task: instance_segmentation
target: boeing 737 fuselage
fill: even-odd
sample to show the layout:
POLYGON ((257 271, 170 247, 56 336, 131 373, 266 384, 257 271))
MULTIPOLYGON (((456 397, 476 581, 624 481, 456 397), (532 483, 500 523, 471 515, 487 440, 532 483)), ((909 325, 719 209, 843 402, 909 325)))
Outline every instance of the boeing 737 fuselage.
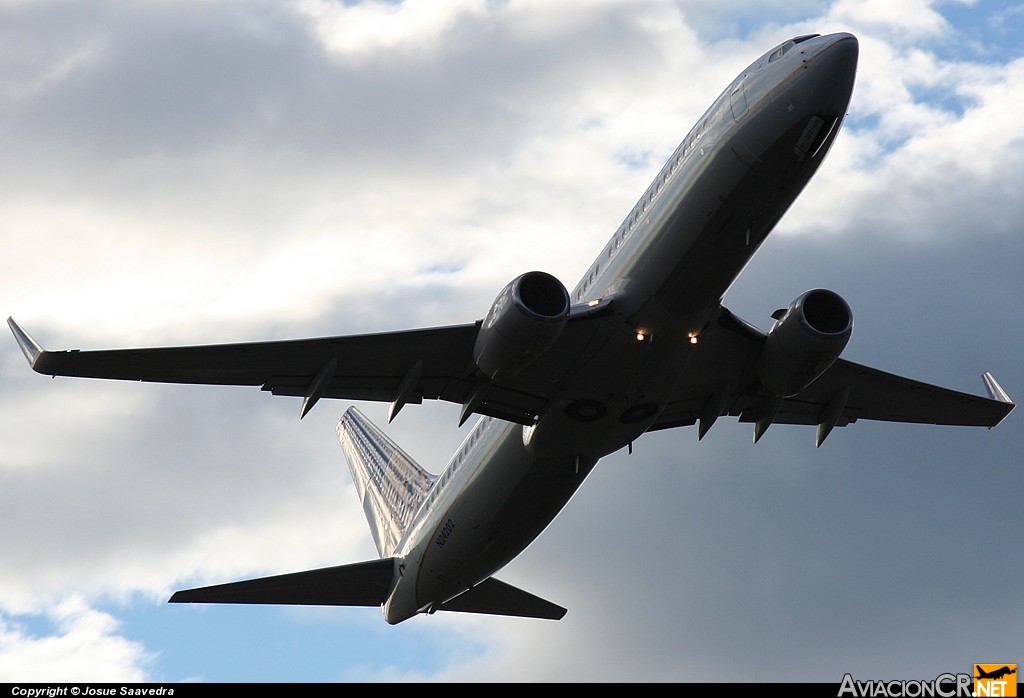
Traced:
MULTIPOLYGON (((562 379, 553 406, 536 423, 526 427, 488 418, 461 466, 441 479, 397 553, 405 568, 384 607, 385 618, 393 624, 449 599, 490 576, 520 553, 554 519, 600 458, 640 438, 669 401, 700 341, 700 334, 714 322, 727 289, 820 164, 846 112, 853 86, 858 50, 854 37, 842 35, 788 42, 752 65, 715 101, 677 149, 569 297, 555 278, 540 274, 526 275, 509 285, 506 294, 518 293, 547 317, 564 319, 572 301, 582 305, 614 298, 604 320, 614 330, 587 347, 587 355, 562 379), (451 531, 443 541, 437 535, 447 526, 451 531)), ((501 322, 501 296, 484 321, 485 328, 501 322)), ((500 372, 503 358, 493 362, 500 372)))
POLYGON ((47 374, 178 382, 261 385, 266 391, 304 397, 303 415, 322 397, 390 401, 392 419, 406 404, 441 398, 462 405, 462 422, 473 413, 483 415, 439 478, 428 474, 353 408, 341 419, 338 430, 381 560, 178 592, 171 601, 361 605, 380 605, 389 624, 439 610, 560 618, 566 610, 491 577, 524 550, 558 514, 600 458, 628 445, 648 431, 697 424, 700 438, 723 413, 754 423, 755 442, 773 422, 816 425, 818 445, 836 428, 863 419, 994 426, 1013 406, 988 373, 988 399, 927 385, 838 359, 852 332, 852 313, 844 300, 830 290, 810 290, 773 316, 777 322, 767 335, 733 315, 722 304, 724 294, 823 161, 837 134, 851 98, 858 56, 856 37, 843 34, 798 36, 762 56, 736 77, 693 127, 571 293, 551 275, 534 271, 515 278, 498 296, 483 321, 474 324, 388 334, 237 345, 70 353, 44 351, 12 320, 11 326, 35 370, 47 374))

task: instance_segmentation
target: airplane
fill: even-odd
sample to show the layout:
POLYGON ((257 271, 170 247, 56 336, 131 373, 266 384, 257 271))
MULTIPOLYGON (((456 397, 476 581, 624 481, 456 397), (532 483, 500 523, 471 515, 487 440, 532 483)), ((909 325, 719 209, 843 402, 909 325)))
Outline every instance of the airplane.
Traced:
POLYGON ((1010 668, 1007 664, 998 669, 988 672, 981 669, 979 665, 975 665, 977 673, 975 677, 977 679, 992 679, 996 680, 1001 679, 1008 675, 1015 674, 1016 672, 1016 668, 1010 668))
POLYGON ((851 100, 859 51, 858 39, 849 33, 794 36, 760 57, 738 75, 692 128, 571 292, 550 274, 531 270, 503 287, 483 319, 474 323, 388 333, 255 343, 98 351, 45 351, 11 318, 9 324, 31 367, 40 374, 159 382, 258 386, 272 394, 301 397, 300 419, 322 398, 388 402, 390 423, 406 405, 437 399, 460 405, 459 425, 478 414, 475 425, 439 477, 426 471, 354 407, 347 409, 336 428, 380 558, 376 560, 179 591, 170 602, 378 606, 390 625, 439 610, 560 620, 567 609, 498 580, 493 575, 521 553, 553 520, 601 458, 631 444, 647 432, 697 424, 699 440, 723 414, 752 425, 755 444, 774 423, 814 425, 818 447, 833 430, 861 419, 995 427, 1015 406, 990 373, 983 374, 988 397, 971 395, 897 376, 839 358, 853 332, 852 310, 841 296, 827 289, 811 289, 771 316, 776 322, 766 334, 722 305, 728 289, 821 164, 836 138, 851 100))

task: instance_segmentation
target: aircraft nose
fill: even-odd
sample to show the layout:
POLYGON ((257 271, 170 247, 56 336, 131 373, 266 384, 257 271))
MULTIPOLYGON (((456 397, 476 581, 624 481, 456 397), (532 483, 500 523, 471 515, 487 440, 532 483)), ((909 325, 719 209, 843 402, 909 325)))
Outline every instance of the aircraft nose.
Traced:
POLYGON ((846 33, 836 33, 814 39, 814 43, 804 47, 800 44, 803 57, 799 71, 806 68, 809 79, 808 87, 812 93, 820 114, 831 114, 840 117, 846 113, 853 90, 859 53, 859 43, 854 35, 846 33))
POLYGON ((847 33, 835 33, 818 38, 818 44, 810 58, 816 63, 827 65, 827 71, 843 75, 853 75, 856 69, 859 55, 859 42, 854 35, 847 33))

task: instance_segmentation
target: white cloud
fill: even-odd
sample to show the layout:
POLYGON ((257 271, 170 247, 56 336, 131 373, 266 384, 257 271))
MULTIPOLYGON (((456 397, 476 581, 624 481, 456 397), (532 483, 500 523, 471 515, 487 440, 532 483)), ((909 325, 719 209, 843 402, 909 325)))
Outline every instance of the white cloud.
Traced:
POLYGON ((887 40, 904 43, 937 37, 950 31, 951 27, 942 14, 935 9, 936 2, 932 0, 840 0, 827 9, 827 20, 846 23, 854 32, 878 36, 887 40))
POLYGON ((399 3, 378 1, 350 5, 319 0, 300 0, 295 3, 296 8, 312 22, 315 34, 327 50, 340 57, 352 61, 367 60, 374 56, 397 51, 403 54, 428 58, 443 45, 443 39, 461 19, 486 14, 487 4, 481 0, 405 0, 399 3))
POLYGON ((119 635, 119 622, 110 615, 90 608, 80 597, 72 597, 55 606, 46 615, 57 626, 54 634, 41 636, 32 633, 15 621, 0 617, 0 680, 7 682, 64 683, 89 681, 96 682, 143 682, 149 679, 148 669, 154 658, 144 647, 119 635))

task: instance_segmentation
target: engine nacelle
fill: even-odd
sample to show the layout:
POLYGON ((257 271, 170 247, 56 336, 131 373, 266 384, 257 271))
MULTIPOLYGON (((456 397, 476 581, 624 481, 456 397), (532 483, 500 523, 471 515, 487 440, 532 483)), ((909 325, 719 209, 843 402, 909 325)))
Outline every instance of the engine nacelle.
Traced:
POLYGON ((809 385, 837 359, 849 341, 853 327, 852 312, 843 298, 829 290, 818 289, 806 292, 791 303, 788 308, 775 314, 777 322, 769 332, 758 366, 758 376, 762 384, 771 394, 781 397, 791 397, 809 385))
POLYGON ((511 281, 498 295, 483 321, 474 348, 474 361, 481 371, 492 378, 514 375, 534 360, 555 343, 568 321, 570 302, 569 294, 563 284, 550 274, 535 271, 526 273, 511 281))

